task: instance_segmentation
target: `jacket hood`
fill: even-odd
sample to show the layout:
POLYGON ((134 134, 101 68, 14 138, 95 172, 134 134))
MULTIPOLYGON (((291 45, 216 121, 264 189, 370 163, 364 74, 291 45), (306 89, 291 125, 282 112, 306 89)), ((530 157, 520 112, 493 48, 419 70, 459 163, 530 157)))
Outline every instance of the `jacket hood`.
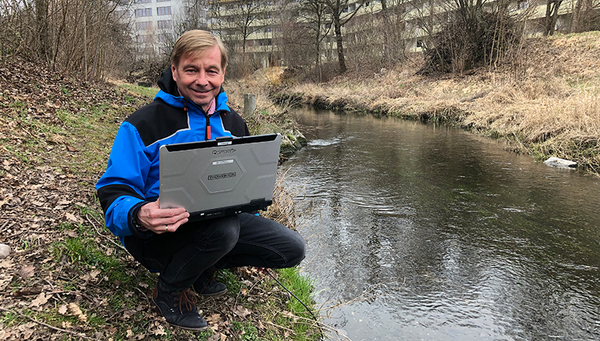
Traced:
POLYGON ((166 93, 175 96, 179 96, 176 82, 173 80, 171 68, 169 66, 162 74, 157 84, 158 84, 159 88, 166 93))
MULTIPOLYGON (((170 67, 162 73, 161 77, 157 83, 161 90, 156 94, 155 99, 160 98, 168 104, 174 107, 184 107, 187 101, 188 107, 191 102, 179 95, 177 84, 173 79, 172 71, 170 67)), ((217 101, 215 110, 216 112, 224 110, 226 111, 230 111, 230 109, 227 105, 228 98, 222 86, 221 85, 220 91, 216 98, 217 101)))

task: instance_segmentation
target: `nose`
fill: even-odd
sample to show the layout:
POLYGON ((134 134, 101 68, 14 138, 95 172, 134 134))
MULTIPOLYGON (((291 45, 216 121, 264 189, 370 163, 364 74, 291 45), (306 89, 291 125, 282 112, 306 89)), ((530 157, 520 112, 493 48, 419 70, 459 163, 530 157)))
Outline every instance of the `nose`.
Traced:
POLYGON ((198 74, 198 76, 196 79, 196 84, 200 85, 201 86, 207 86, 208 84, 208 80, 206 76, 206 72, 202 71, 201 70, 198 74))

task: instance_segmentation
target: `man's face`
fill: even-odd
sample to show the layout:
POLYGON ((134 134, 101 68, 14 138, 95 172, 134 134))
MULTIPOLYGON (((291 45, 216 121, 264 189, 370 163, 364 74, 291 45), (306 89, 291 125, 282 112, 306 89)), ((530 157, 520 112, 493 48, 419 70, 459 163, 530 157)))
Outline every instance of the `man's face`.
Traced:
POLYGON ((212 100, 218 95, 221 85, 224 80, 225 69, 221 68, 221 55, 220 50, 216 45, 199 55, 184 56, 179 62, 178 68, 172 65, 172 70, 173 78, 176 83, 180 93, 184 98, 188 99, 206 111, 209 109, 212 100))

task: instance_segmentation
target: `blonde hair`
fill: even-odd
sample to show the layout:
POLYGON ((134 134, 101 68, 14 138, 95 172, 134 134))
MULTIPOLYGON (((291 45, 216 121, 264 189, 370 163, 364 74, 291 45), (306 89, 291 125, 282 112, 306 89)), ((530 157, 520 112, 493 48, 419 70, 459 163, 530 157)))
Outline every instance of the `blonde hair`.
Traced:
POLYGON ((181 35, 177 40, 174 46, 171 56, 171 64, 177 67, 181 59, 190 55, 198 55, 215 46, 218 46, 221 53, 221 66, 224 70, 227 65, 227 49, 219 38, 211 34, 210 32, 202 30, 190 30, 181 35))

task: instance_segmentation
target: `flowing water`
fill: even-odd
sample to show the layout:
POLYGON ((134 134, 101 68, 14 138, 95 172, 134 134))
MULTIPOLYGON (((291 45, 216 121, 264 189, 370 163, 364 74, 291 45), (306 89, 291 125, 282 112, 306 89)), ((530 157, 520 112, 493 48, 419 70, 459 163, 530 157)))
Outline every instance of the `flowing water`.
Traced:
POLYGON ((299 110, 297 115, 309 144, 283 165, 288 171, 286 185, 294 194, 304 213, 301 232, 307 239, 308 250, 304 269, 315 282, 316 300, 328 315, 325 322, 347 336, 330 334, 330 339, 376 340, 600 340, 600 179, 580 172, 553 168, 507 151, 505 143, 475 136, 463 130, 408 121, 299 110))

